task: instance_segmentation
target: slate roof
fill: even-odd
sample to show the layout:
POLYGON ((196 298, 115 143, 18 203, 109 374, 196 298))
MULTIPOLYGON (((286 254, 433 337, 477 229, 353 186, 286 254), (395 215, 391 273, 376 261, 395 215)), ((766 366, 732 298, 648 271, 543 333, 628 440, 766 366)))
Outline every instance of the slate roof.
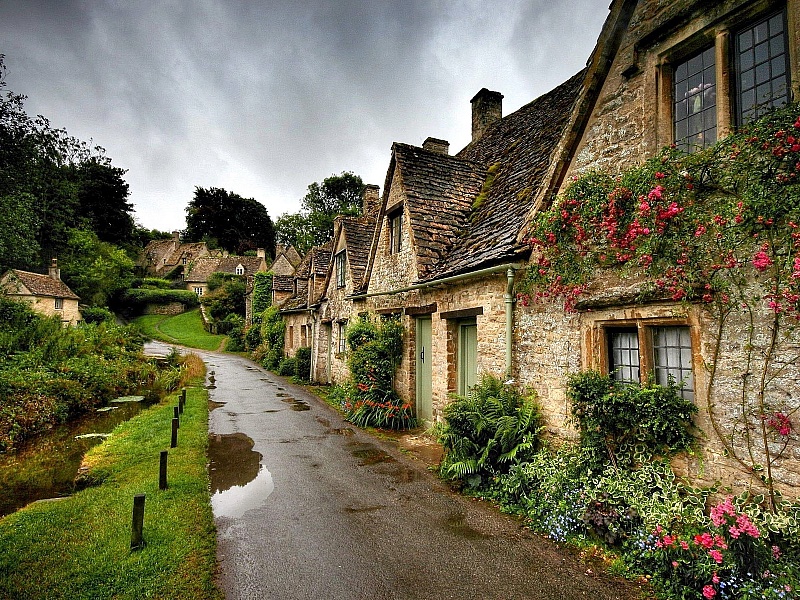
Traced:
MULTIPOLYGON (((54 279, 48 275, 39 274, 15 269, 7 271, 5 279, 12 277, 16 279, 35 296, 41 296, 79 300, 79 298, 63 281, 54 279)), ((4 292, 9 295, 17 295, 16 290, 10 289, 5 289, 4 292)))
POLYGON ((255 256, 230 256, 219 259, 219 263, 217 268, 217 272, 236 274, 236 269, 240 264, 244 269, 244 275, 250 275, 263 269, 266 267, 265 259, 255 256))
POLYGON ((312 273, 316 276, 325 277, 327 274, 328 267, 330 263, 332 253, 331 250, 331 241, 322 246, 314 249, 315 253, 312 262, 312 273))
POLYGON ((244 271, 243 275, 250 275, 263 269, 265 264, 265 260, 259 257, 247 256, 229 256, 227 257, 202 257, 195 260, 191 263, 188 271, 185 275, 184 281, 192 283, 197 282, 207 282, 209 277, 216 272, 231 274, 236 274, 236 268, 240 265, 244 266, 244 271))
POLYGON ((293 287, 293 276, 289 275, 273 275, 273 290, 277 291, 288 292, 292 292, 294 288, 293 287))
POLYGON ((365 291, 366 285, 365 276, 377 220, 377 213, 366 216, 358 217, 342 217, 341 224, 346 246, 348 263, 355 293, 365 291))
POLYGON ((307 309, 308 305, 308 297, 309 279, 297 279, 297 294, 294 295, 286 300, 281 306, 281 311, 290 311, 307 309))
MULTIPOLYGON (((485 195, 471 213, 463 234, 455 239, 447 254, 429 271, 428 279, 450 276, 509 260, 527 257, 528 248, 518 243, 517 238, 525 222, 532 200, 548 173, 552 156, 558 144, 583 85, 585 71, 581 71, 566 82, 511 114, 490 125, 481 137, 467 146, 456 155, 458 159, 482 165, 484 174, 488 174, 485 195)), ((432 207, 438 217, 437 207, 432 207)))
POLYGON ((207 282, 209 277, 216 271, 221 258, 203 257, 193 261, 189 267, 189 269, 185 274, 184 280, 187 282, 207 282))
POLYGON ((460 231, 467 225, 473 200, 481 190, 485 175, 485 169, 482 164, 463 157, 456 157, 405 144, 395 143, 385 189, 400 183, 404 192, 416 249, 419 279, 423 280, 434 271, 434 266, 445 257, 460 231), (396 165, 400 182, 392 182, 396 165))

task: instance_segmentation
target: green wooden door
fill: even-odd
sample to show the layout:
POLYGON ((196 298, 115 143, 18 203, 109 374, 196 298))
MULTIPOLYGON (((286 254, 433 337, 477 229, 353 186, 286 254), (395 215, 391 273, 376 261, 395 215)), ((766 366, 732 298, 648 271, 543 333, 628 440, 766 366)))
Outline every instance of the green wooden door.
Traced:
POLYGON ((416 414, 419 419, 431 421, 433 417, 432 410, 432 368, 431 343, 432 339, 431 330, 432 321, 430 317, 416 318, 416 414))
POLYGON ((475 386, 477 382, 477 325, 474 319, 472 320, 464 321, 459 324, 458 341, 458 388, 457 392, 459 395, 466 396, 471 388, 475 386))

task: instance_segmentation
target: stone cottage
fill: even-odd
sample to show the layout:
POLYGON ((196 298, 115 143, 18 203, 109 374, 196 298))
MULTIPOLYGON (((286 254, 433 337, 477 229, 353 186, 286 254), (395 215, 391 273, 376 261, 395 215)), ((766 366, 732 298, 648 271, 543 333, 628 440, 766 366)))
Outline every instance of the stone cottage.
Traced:
POLYGON ((199 296, 203 296, 208 290, 208 280, 213 274, 218 273, 243 276, 245 279, 257 272, 265 272, 267 268, 265 249, 258 249, 257 256, 242 256, 202 257, 188 264, 183 279, 187 290, 195 292, 199 296))
POLYGON ((0 279, 0 291, 9 299, 28 303, 33 310, 47 317, 58 316, 63 323, 73 325, 79 323, 82 319, 79 308, 79 297, 60 279, 60 270, 54 257, 47 275, 14 269, 7 271, 0 279))
POLYGON ((140 255, 137 261, 137 267, 143 275, 167 278, 179 278, 196 259, 208 256, 212 254, 208 249, 205 242, 183 243, 180 238, 180 232, 174 231, 170 239, 154 240, 150 241, 140 255))
MULTIPOLYGON (((800 1, 678 1, 670 2, 615 0, 587 69, 580 95, 542 184, 532 194, 533 211, 549 207, 573 176, 595 170, 616 173, 654 156, 660 148, 671 144, 688 153, 709 146, 763 111, 797 97, 800 74, 800 1)), ((577 312, 565 312, 562 303, 542 302, 516 308, 513 377, 537 390, 547 413, 550 433, 569 438, 566 376, 579 370, 596 369, 623 379, 667 381, 669 376, 682 383, 681 394, 699 407, 696 424, 701 431, 702 459, 687 460, 678 465, 684 474, 701 483, 717 481, 738 489, 759 485, 761 468, 769 461, 763 450, 749 445, 743 431, 760 429, 759 417, 748 416, 745 404, 758 390, 741 382, 760 367, 747 360, 747 322, 732 315, 721 330, 701 303, 652 298, 646 302, 639 299, 640 280, 619 279, 616 272, 601 273, 575 306, 577 312)), ((785 452, 770 446, 771 477, 788 496, 800 495, 800 455, 796 425, 785 452)), ((768 400, 796 410, 800 372, 795 360, 781 360, 779 368, 769 373, 768 400)), ((753 313, 754 342, 759 356, 767 336, 769 313, 753 313)), ((793 357, 797 351, 790 343, 777 351, 793 357)))

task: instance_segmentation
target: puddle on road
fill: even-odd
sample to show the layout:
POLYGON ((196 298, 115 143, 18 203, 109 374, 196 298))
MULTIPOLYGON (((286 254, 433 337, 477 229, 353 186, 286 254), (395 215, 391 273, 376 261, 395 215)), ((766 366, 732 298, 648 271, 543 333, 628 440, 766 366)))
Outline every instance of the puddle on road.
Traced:
MULTIPOLYGON (((279 399, 283 402, 289 404, 289 408, 294 411, 306 411, 310 410, 310 405, 304 401, 300 400, 290 397, 283 397, 279 399)), ((284 394, 277 394, 277 396, 287 396, 284 394)))
POLYGON ((488 538, 489 536, 475 529, 466 522, 466 516, 462 513, 454 513, 446 518, 445 523, 448 529, 453 533, 465 539, 470 540, 488 538))
POLYGON ((350 452, 355 458, 359 459, 359 466, 366 466, 381 463, 395 462, 395 459, 387 453, 372 444, 365 444, 354 442, 350 444, 353 448, 350 452))
POLYGON ((209 412, 210 412, 225 405, 227 403, 222 402, 218 402, 209 400, 209 405, 208 403, 209 408, 209 412))
POLYGON ((275 488, 271 474, 265 466, 261 464, 261 454, 252 450, 254 443, 250 438, 240 432, 226 435, 210 434, 208 454, 212 496, 211 500, 214 517, 240 518, 247 511, 262 505, 275 488))

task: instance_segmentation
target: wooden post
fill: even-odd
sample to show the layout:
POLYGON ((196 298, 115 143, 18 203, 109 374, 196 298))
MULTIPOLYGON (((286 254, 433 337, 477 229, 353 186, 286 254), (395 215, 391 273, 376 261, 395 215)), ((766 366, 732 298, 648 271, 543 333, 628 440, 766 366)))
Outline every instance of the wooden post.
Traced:
POLYGON ((164 450, 160 452, 159 486, 159 490, 167 490, 167 465, 168 451, 164 450))
POLYGON ((179 419, 179 408, 180 407, 176 406, 174 407, 173 408, 173 417, 175 420, 179 419))
POLYGON ((132 527, 131 550, 137 550, 144 547, 143 532, 143 523, 145 503, 145 494, 138 494, 134 496, 132 527))
POLYGON ((172 430, 171 443, 170 447, 173 448, 177 447, 177 442, 178 428, 179 426, 177 418, 172 418, 172 430))
POLYGON ((186 402, 187 392, 185 387, 183 387, 181 391, 181 393, 179 401, 179 413, 183 413, 186 402))

